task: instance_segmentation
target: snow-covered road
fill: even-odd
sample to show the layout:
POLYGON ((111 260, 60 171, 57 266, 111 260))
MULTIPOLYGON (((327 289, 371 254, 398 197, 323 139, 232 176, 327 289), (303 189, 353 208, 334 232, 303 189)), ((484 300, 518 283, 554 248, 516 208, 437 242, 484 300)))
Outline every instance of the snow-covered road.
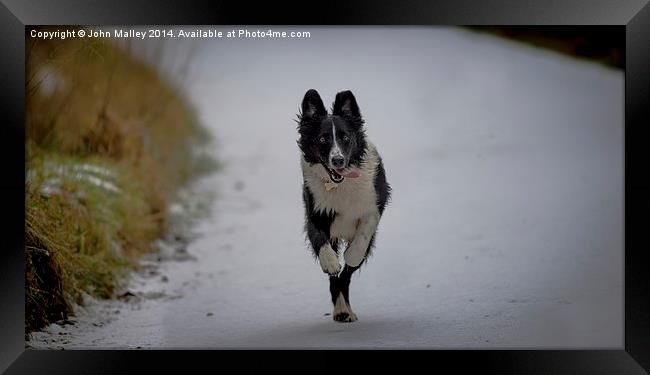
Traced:
POLYGON ((224 170, 199 182, 196 188, 216 192, 211 215, 194 228, 199 235, 186 249, 197 261, 167 262, 159 269, 167 281, 152 277, 132 287, 177 297, 148 299, 134 307, 121 301, 97 302, 89 311, 117 312, 100 324, 91 324, 96 313, 81 313, 75 326, 49 327, 52 333, 64 332, 56 342, 35 340, 34 347, 99 348, 526 348, 622 347, 623 339, 623 72, 488 35, 455 28, 293 28, 287 30, 311 30, 311 39, 205 40, 196 58, 190 95, 204 121, 213 131, 224 170), (374 256, 351 281, 351 301, 360 321, 343 325, 332 320, 327 278, 307 249, 302 228, 301 178, 295 118, 302 97, 307 89, 316 88, 328 105, 338 90, 351 89, 356 96, 367 123, 367 133, 383 157, 393 196, 380 224, 374 256))

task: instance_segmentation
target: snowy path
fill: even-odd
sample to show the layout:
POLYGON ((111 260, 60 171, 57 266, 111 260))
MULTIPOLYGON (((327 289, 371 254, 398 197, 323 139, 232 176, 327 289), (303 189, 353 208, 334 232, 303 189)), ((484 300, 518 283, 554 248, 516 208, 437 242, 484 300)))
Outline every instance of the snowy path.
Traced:
POLYGON ((96 309, 122 311, 98 326, 88 324, 91 315, 78 317, 79 324, 63 327, 65 340, 34 347, 99 348, 479 348, 622 347, 623 335, 623 72, 482 34, 447 28, 328 29, 310 28, 311 40, 216 40, 208 42, 198 58, 198 79, 191 93, 203 120, 214 130, 224 171, 202 181, 199 187, 217 192, 212 214, 195 229, 200 235, 187 249, 198 261, 164 263, 160 270, 170 281, 151 279, 139 287, 183 297, 151 299, 133 308, 122 302, 101 302, 96 309), (367 133, 383 157, 394 195, 381 222, 374 256, 352 280, 351 301, 360 321, 348 325, 331 321, 327 279, 306 248, 302 227, 301 179, 294 118, 305 90, 316 87, 328 105, 338 90, 352 89, 367 121, 367 133))

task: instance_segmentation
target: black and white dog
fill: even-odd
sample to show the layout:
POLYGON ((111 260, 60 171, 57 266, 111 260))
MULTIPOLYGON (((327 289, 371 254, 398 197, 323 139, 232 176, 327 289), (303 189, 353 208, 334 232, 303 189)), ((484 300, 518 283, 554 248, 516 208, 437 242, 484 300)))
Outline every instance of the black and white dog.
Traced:
POLYGON ((298 144, 302 154, 301 164, 303 175, 303 198, 306 216, 305 230, 315 256, 319 259, 323 271, 329 275, 331 296, 334 307, 333 320, 341 322, 357 321, 357 317, 350 307, 349 286, 352 274, 361 266, 373 247, 377 226, 390 195, 390 187, 386 180, 383 164, 377 150, 366 138, 363 126, 364 122, 355 98, 351 91, 339 92, 336 96, 331 115, 327 112, 317 91, 310 89, 304 96, 298 121, 299 138, 298 144), (338 257, 339 244, 345 246, 344 256, 345 264, 342 270, 338 257))

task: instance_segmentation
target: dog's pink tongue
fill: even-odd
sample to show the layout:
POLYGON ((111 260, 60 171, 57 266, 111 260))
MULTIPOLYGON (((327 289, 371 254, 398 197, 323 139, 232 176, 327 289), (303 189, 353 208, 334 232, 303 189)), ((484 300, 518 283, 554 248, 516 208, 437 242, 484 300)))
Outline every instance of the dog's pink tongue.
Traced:
POLYGON ((346 169, 342 170, 337 170, 337 173, 344 177, 352 178, 356 178, 359 177, 359 174, 357 170, 349 169, 350 170, 346 169))

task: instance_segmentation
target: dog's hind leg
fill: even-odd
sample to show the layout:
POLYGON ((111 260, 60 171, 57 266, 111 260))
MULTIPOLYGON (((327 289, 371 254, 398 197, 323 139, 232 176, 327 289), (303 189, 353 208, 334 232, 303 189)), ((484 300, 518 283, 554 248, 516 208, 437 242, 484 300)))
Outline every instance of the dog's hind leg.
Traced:
POLYGON ((330 277, 330 289, 332 300, 334 306, 333 319, 340 322, 353 322, 357 320, 356 314, 352 311, 349 300, 349 287, 352 275, 359 267, 352 267, 348 265, 345 265, 340 275, 330 277))
POLYGON ((351 280, 352 274, 362 266, 366 260, 368 255, 373 247, 375 240, 375 235, 372 235, 360 262, 357 266, 352 266, 348 264, 345 264, 340 274, 336 277, 332 276, 330 278, 330 290, 334 307, 333 318, 335 321, 346 322, 353 322, 357 320, 357 316, 353 311, 350 304, 349 288, 351 280))

